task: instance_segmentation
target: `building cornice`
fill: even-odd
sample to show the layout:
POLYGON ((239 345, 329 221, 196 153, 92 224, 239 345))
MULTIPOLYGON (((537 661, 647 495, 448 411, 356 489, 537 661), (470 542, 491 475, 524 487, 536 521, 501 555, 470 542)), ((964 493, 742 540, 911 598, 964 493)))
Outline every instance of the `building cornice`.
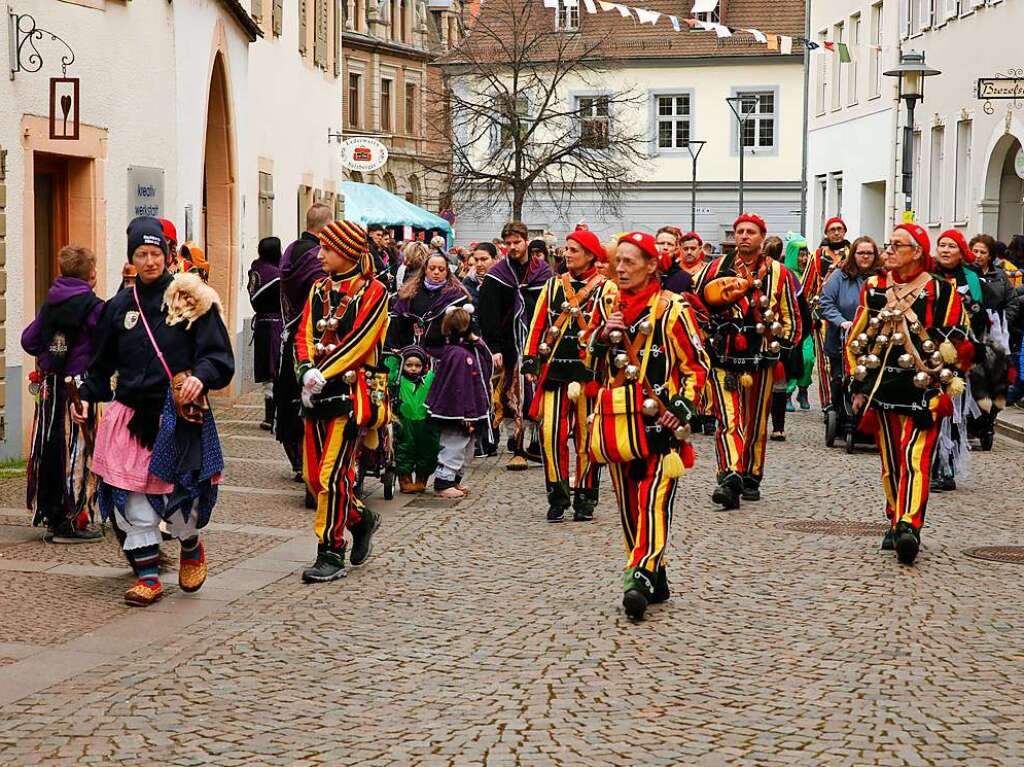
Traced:
MULTIPOLYGON (((682 67, 705 68, 720 66, 754 65, 759 66, 776 66, 780 65, 803 66, 803 54, 784 55, 772 54, 767 55, 706 56, 684 57, 686 56, 617 58, 613 60, 595 60, 586 62, 597 67, 608 66, 620 70, 650 68, 677 68, 682 67)), ((470 73, 472 68, 469 64, 458 62, 437 64, 450 74, 470 73)), ((538 67, 542 67, 549 62, 539 61, 533 64, 538 67)))
POLYGON ((388 53, 399 57, 418 60, 424 62, 428 62, 435 58, 435 54, 427 50, 404 44, 378 38, 360 33, 347 31, 342 33, 342 50, 353 49, 381 53, 388 53))

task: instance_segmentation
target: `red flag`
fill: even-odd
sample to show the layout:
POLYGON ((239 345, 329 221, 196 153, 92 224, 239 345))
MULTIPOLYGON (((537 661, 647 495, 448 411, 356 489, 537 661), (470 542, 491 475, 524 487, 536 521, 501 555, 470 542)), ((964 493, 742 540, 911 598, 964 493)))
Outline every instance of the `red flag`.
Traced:
POLYGON ((834 52, 835 48, 834 46, 834 42, 830 41, 823 41, 823 45, 825 49, 829 50, 834 52))

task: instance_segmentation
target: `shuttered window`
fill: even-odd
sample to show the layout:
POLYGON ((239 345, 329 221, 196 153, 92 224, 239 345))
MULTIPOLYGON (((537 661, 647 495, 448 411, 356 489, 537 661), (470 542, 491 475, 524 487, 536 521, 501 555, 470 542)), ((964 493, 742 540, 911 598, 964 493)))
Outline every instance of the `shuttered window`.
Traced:
POLYGON ((298 49, 301 55, 305 55, 307 51, 307 0, 298 0, 298 49))
POLYGON ((281 36, 282 32, 283 4, 283 0, 273 0, 272 22, 273 30, 273 34, 276 36, 281 36))
POLYGON ((251 15, 257 22, 261 22, 263 15, 263 0, 251 0, 251 15))
POLYGON ((343 6, 344 0, 335 0, 334 14, 333 18, 334 26, 334 44, 333 75, 338 78, 341 74, 342 52, 343 6))
POLYGON ((314 0, 314 65, 323 69, 327 69, 328 16, 328 0, 314 0))
POLYGON ((273 235, 273 208, 274 204, 273 177, 270 173, 260 171, 259 176, 258 223, 260 240, 273 235))

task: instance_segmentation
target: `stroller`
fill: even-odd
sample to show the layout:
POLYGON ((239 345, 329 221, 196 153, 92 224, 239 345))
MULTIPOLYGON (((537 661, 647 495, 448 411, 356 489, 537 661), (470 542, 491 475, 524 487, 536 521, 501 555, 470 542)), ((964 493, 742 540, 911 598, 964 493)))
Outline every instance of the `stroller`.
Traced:
POLYGON ((857 428, 861 417, 853 413, 852 397, 849 377, 845 376, 842 358, 833 358, 831 367, 832 375, 831 385, 832 403, 825 413, 825 445, 830 448, 834 446, 837 439, 843 439, 847 454, 853 454, 858 444, 863 445, 875 445, 874 435, 865 433, 857 428))

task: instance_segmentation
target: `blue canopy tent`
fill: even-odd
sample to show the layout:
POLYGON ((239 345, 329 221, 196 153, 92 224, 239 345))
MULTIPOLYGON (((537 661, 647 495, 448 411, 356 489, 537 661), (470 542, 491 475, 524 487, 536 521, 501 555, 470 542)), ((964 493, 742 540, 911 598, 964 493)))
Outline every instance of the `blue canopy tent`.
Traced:
POLYGON ((341 182, 341 190, 345 199, 345 217, 364 226, 375 223, 387 226, 410 226, 421 229, 436 229, 444 232, 448 247, 452 247, 454 235, 450 224, 444 219, 421 208, 375 185, 353 182, 341 182))

